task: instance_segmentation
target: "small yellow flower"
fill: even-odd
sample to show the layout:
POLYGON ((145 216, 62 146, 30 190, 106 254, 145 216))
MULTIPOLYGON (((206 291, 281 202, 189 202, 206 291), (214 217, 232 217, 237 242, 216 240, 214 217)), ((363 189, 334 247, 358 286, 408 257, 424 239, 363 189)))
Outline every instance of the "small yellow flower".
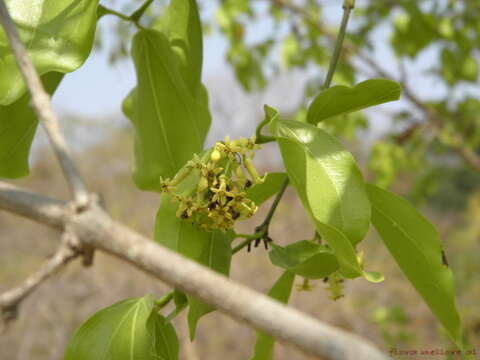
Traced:
POLYGON ((222 206, 226 204, 227 200, 227 198, 233 198, 235 194, 231 192, 227 187, 226 179, 225 175, 221 175, 219 178, 219 183, 218 187, 213 187, 209 189, 214 193, 214 194, 212 198, 212 201, 216 201, 222 206))
POLYGON ((172 184, 171 180, 167 178, 168 179, 162 179, 164 178, 160 177, 160 192, 170 194, 175 191, 175 186, 173 185, 172 184))
POLYGON ((216 167, 216 165, 211 162, 210 162, 206 164, 203 164, 200 170, 200 172, 201 176, 206 178, 211 185, 216 185, 217 181, 216 180, 218 175, 222 173, 224 169, 221 167, 216 167))

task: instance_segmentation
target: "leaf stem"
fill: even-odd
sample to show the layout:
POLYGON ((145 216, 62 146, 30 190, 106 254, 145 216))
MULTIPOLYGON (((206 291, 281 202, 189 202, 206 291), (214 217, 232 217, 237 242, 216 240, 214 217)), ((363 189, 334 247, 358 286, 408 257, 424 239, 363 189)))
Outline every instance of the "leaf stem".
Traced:
POLYGON ((174 291, 173 290, 171 291, 159 299, 155 301, 155 305, 158 311, 159 310, 160 310, 168 304, 173 298, 174 291))
POLYGON ((261 132, 262 128, 271 120, 267 117, 257 126, 256 131, 256 138, 255 143, 260 144, 262 144, 275 141, 276 140, 275 137, 271 136, 262 135, 261 132))
POLYGON ((124 14, 109 8, 102 5, 99 5, 98 11, 102 16, 105 15, 112 15, 118 17, 123 20, 127 21, 131 21, 130 17, 124 14))
POLYGON ((344 11, 340 28, 339 32, 336 39, 335 44, 334 50, 329 66, 325 80, 322 88, 325 89, 329 88, 335 72, 338 61, 340 56, 342 45, 344 39, 349 18, 350 14, 354 7, 355 0, 344 0, 342 6, 344 11))
POLYGON ((136 23, 138 22, 141 17, 152 3, 153 3, 153 0, 146 0, 142 5, 129 16, 130 19, 136 23))
POLYGON ((238 245, 232 249, 232 255, 238 252, 248 245, 254 240, 260 239, 266 235, 266 231, 260 231, 250 235, 242 234, 236 234, 237 237, 242 237, 246 239, 243 241, 238 245))
POLYGON ((146 0, 142 5, 129 16, 99 4, 99 9, 98 9, 100 16, 105 15, 112 15, 117 17, 125 21, 131 22, 140 29, 143 29, 139 22, 141 17, 152 3, 155 0, 146 0))

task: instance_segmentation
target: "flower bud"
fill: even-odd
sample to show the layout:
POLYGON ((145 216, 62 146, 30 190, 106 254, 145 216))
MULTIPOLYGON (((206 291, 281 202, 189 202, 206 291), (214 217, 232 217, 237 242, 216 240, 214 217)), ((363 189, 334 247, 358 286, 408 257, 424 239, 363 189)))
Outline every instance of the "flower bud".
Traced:
POLYGON ((216 149, 214 149, 211 154, 210 157, 211 161, 214 163, 218 163, 218 161, 220 161, 222 157, 220 152, 216 149))

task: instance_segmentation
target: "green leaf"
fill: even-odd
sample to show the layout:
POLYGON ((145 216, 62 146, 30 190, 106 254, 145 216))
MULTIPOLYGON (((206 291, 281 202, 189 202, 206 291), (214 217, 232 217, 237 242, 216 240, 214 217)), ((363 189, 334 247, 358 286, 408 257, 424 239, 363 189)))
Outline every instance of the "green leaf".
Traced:
POLYGON ((101 310, 96 313, 91 317, 78 329, 70 340, 64 356, 64 360, 83 360, 87 359, 104 360, 124 360, 136 359, 141 360, 160 359, 173 360, 178 359, 178 341, 173 327, 168 323, 155 310, 153 297, 147 296, 142 298, 126 299, 101 310))
POLYGON ((451 338, 459 348, 463 349, 464 343, 460 318, 455 305, 455 296, 453 275, 448 266, 443 263, 441 243, 437 231, 428 220, 424 217, 407 201, 392 193, 372 185, 368 185, 368 191, 372 207, 372 222, 390 252, 406 276, 447 331, 451 338))
POLYGON ((369 107, 392 101, 398 100, 401 93, 401 88, 399 84, 393 81, 384 79, 371 79, 362 82, 353 87, 342 86, 340 85, 332 87, 323 91, 317 95, 309 107, 307 115, 307 120, 309 123, 316 124, 324 119, 360 110, 369 107))
MULTIPOLYGON (((159 359, 164 360, 178 360, 179 356, 179 342, 174 327, 164 317, 153 311, 147 323, 147 328, 152 328, 155 339, 153 343, 153 355, 151 349, 149 356, 144 360, 155 360, 159 359)), ((131 357, 127 358, 130 360, 131 357)))
POLYGON ((194 154, 200 152, 210 124, 210 116, 206 91, 202 86, 195 98, 184 80, 178 58, 174 52, 166 36, 155 30, 140 30, 133 39, 132 55, 135 65, 137 77, 137 88, 132 91, 123 104, 123 110, 132 122, 135 129, 135 163, 133 173, 135 183, 142 190, 159 190, 159 177, 172 177, 194 154))
MULTIPOLYGON (((277 300, 282 303, 287 303, 290 296, 294 281, 295 274, 287 270, 281 276, 276 282, 271 289, 268 294, 272 298, 277 300)), ((274 343, 274 338, 262 332, 258 331, 256 333, 256 338, 257 338, 254 350, 254 354, 251 360, 268 360, 272 359, 272 355, 274 343)))
MULTIPOLYGON (((199 231, 199 237, 189 240, 196 242, 195 246, 189 246, 189 249, 184 254, 192 258, 202 264, 226 276, 229 275, 231 259, 231 243, 234 237, 233 233, 231 232, 225 234, 219 231, 208 233, 199 231)), ((204 315, 215 310, 213 307, 199 300, 192 296, 188 295, 189 305, 188 321, 190 333, 190 339, 194 340, 198 320, 204 315)))
POLYGON ((173 51, 178 55, 185 81, 189 87, 192 94, 196 96, 200 90, 202 68, 203 50, 201 24, 197 5, 195 0, 171 0, 169 6, 164 10, 164 14, 153 24, 152 28, 157 29, 168 37, 173 51))
POLYGON ((307 240, 302 240, 288 245, 284 247, 272 244, 273 249, 269 254, 270 259, 273 264, 282 268, 290 271, 300 276, 311 279, 316 279, 323 278, 338 270, 339 265, 335 256, 332 251, 321 245, 313 241, 307 240))
MULTIPOLYGON (((4 106, 0 106, 0 177, 16 178, 28 175, 29 171, 29 165, 28 161, 30 148, 35 134, 38 122, 37 118, 30 105, 30 94, 24 94, 21 98, 9 105, 4 106)), ((44 75, 41 79, 46 90, 51 95, 55 91, 63 76, 63 74, 53 72, 44 75)))
MULTIPOLYGON (((37 71, 41 75, 51 72, 65 73, 74 71, 81 66, 90 53, 93 43, 97 19, 97 10, 98 0, 38 0, 33 3, 29 0, 7 0, 6 4, 18 30, 23 43, 27 45, 29 55, 37 71)), ((26 89, 23 79, 8 45, 6 35, 0 26, 0 105, 6 105, 14 103, 25 93, 26 89)))
POLYGON ((275 194, 279 192, 283 183, 287 178, 287 174, 278 172, 276 173, 268 173, 266 179, 262 184, 258 184, 253 186, 246 191, 246 197, 254 201, 258 205, 262 204, 275 194))
POLYGON ((370 206, 362 177, 351 154, 345 150, 337 140, 313 125, 290 121, 276 120, 272 121, 272 133, 276 135, 280 148, 282 156, 289 178, 296 189, 304 207, 312 219, 319 233, 330 245, 338 259, 342 274, 347 277, 355 277, 362 274, 357 258, 354 247, 364 236, 369 227, 370 217, 370 206))

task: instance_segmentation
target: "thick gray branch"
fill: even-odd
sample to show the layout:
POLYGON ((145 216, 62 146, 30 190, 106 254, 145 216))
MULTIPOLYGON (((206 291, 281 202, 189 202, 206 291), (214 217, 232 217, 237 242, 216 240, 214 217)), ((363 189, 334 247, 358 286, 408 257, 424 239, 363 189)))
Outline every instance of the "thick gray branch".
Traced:
POLYGON ((66 204, 62 204, 55 200, 43 197, 4 183, 0 182, 0 209, 4 209, 62 230, 66 226, 74 233, 82 243, 102 250, 126 261, 173 286, 181 289, 197 297, 232 317, 275 337, 284 342, 292 344, 305 352, 329 360, 384 360, 389 358, 379 351, 368 342, 354 335, 315 320, 296 310, 287 307, 259 293, 232 281, 168 249, 161 246, 110 218, 101 208, 93 205, 83 212, 73 213, 66 204))
POLYGON ((40 79, 19 36, 15 25, 9 14, 6 6, 4 0, 0 0, 0 22, 5 30, 8 41, 31 96, 32 107, 48 136, 49 140, 60 163, 65 176, 76 201, 80 205, 85 205, 88 200, 88 195, 86 188, 74 163, 71 156, 70 151, 60 130, 59 124, 50 101, 50 97, 44 89, 40 79))

